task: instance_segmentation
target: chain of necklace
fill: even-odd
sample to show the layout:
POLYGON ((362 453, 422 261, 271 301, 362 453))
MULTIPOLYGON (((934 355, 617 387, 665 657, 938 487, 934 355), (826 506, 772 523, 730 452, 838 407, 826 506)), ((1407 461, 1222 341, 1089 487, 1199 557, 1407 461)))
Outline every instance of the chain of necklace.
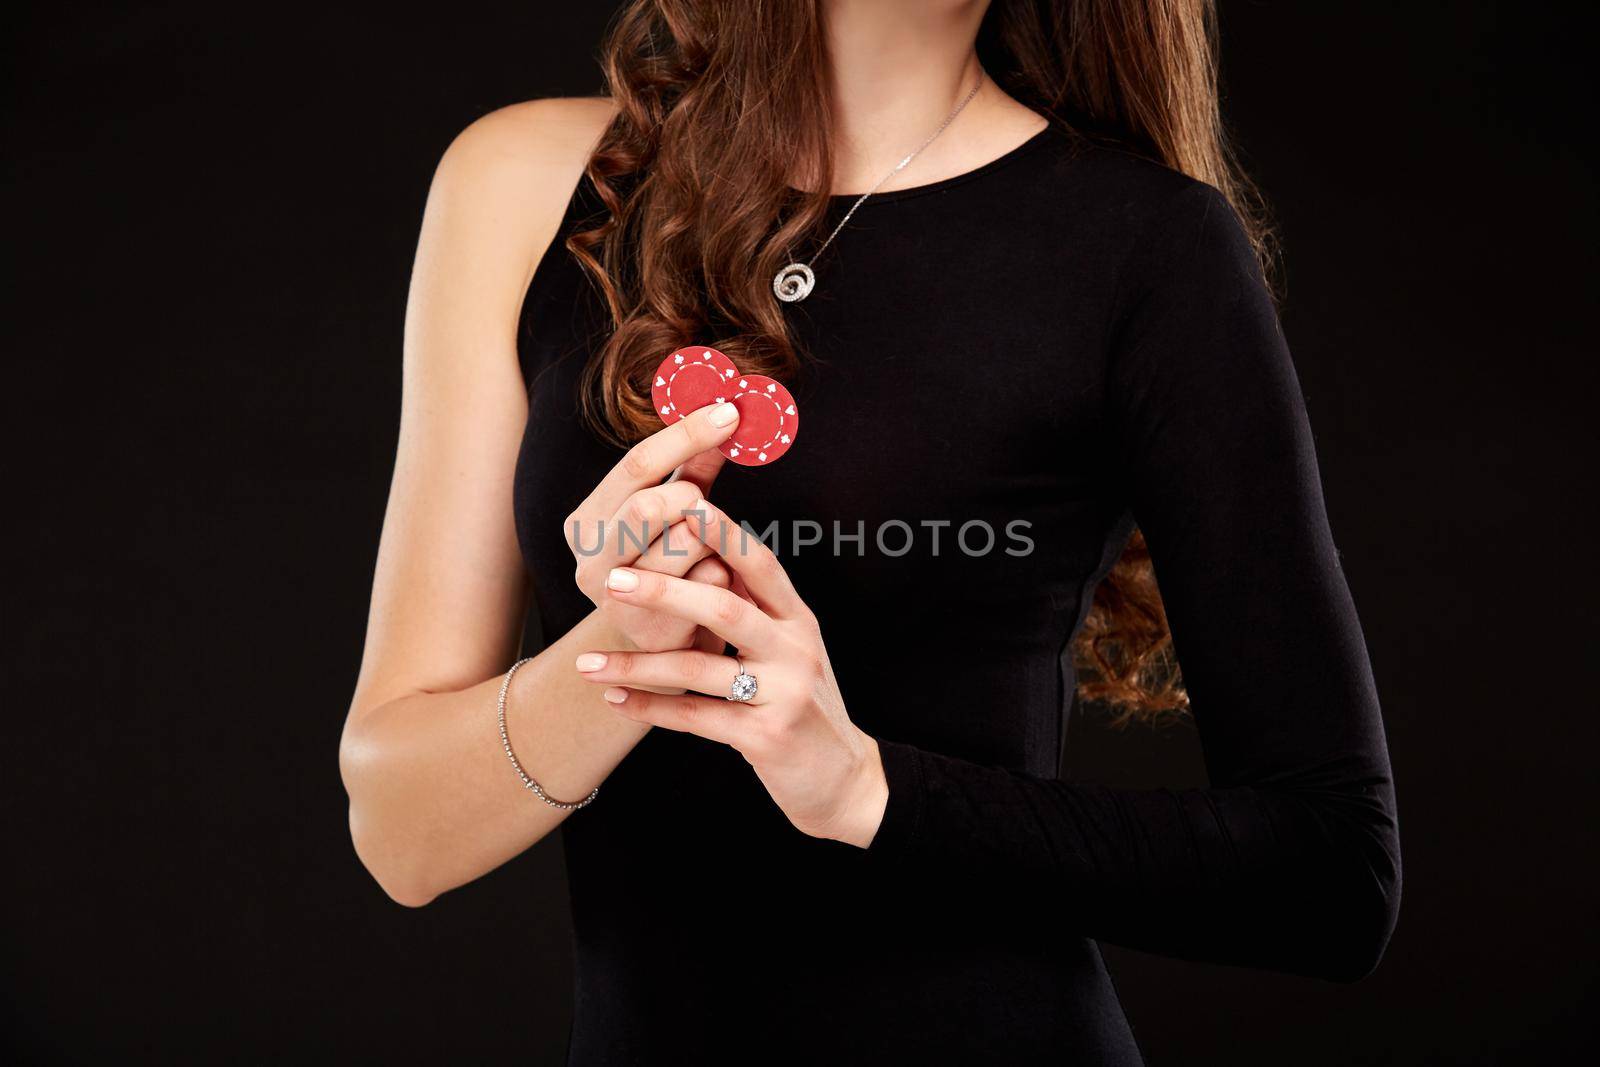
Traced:
POLYGON ((780 301, 791 303, 803 300, 814 290, 815 276, 810 264, 815 262, 865 200, 876 192, 882 185, 909 165, 915 157, 944 131, 977 93, 983 82, 983 73, 980 67, 978 82, 953 109, 938 128, 873 186, 858 198, 808 262, 793 262, 783 267, 773 278, 773 292, 780 301))

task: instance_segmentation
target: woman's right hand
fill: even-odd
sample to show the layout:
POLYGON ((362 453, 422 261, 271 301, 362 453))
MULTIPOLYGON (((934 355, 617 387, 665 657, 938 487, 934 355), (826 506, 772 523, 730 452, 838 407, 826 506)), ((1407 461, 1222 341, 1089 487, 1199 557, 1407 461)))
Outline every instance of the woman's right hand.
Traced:
POLYGON ((729 403, 704 408, 634 444, 588 496, 564 521, 564 534, 577 562, 575 580, 599 611, 627 640, 642 651, 660 652, 702 645, 722 649, 722 640, 675 616, 618 601, 605 593, 605 579, 613 567, 629 566, 728 588, 728 570, 686 523, 685 515, 709 490, 725 459, 716 449, 737 428, 738 410, 729 403))

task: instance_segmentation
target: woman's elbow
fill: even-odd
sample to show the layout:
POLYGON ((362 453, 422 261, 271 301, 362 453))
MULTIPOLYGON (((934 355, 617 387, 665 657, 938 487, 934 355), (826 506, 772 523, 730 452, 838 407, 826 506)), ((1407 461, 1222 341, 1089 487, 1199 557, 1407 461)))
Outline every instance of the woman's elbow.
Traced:
POLYGON ((1344 984, 1357 982, 1371 975, 1379 966, 1386 952, 1397 921, 1400 902, 1400 882, 1397 869, 1392 877, 1379 876, 1370 866, 1363 865, 1352 874, 1358 875, 1357 888, 1339 894, 1339 898, 1325 902, 1332 914, 1343 914, 1344 921, 1327 924, 1332 937, 1325 941, 1317 977, 1344 984))
POLYGON ((381 774, 380 758, 375 746, 365 741, 354 731, 347 729, 341 741, 339 754, 340 772, 348 797, 348 827, 355 855, 387 896, 405 907, 423 907, 440 895, 422 877, 427 865, 394 845, 392 834, 385 832, 381 814, 373 810, 374 776, 381 774))
POLYGON ((417 865, 400 862, 374 845, 371 834, 363 834, 362 819, 353 801, 350 807, 349 823, 352 842, 358 858, 377 884, 390 899, 404 907, 419 908, 432 902, 439 894, 424 884, 416 869, 417 865))

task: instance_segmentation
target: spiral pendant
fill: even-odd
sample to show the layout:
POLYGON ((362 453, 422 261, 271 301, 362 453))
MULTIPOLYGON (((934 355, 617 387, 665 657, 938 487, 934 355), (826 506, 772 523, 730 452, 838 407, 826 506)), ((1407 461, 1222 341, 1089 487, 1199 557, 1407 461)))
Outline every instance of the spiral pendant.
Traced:
POLYGON ((776 297, 781 301, 788 303, 798 302, 806 298, 813 289, 815 281, 814 274, 807 264, 795 262, 783 267, 775 276, 773 282, 773 290, 776 297))

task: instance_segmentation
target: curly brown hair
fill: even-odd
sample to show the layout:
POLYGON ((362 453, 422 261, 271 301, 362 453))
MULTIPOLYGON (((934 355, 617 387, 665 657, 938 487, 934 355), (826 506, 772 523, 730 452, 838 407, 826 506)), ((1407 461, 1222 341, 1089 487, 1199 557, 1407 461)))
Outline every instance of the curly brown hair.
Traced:
MULTIPOLYGON (((663 354, 694 341, 715 319, 719 347, 750 373, 792 375, 801 357, 767 281, 821 228, 833 182, 832 127, 822 0, 774 4, 703 0, 632 0, 612 20, 602 50, 605 91, 617 108, 585 168, 606 216, 565 241, 606 300, 613 330, 585 367, 582 395, 585 417, 600 434, 620 444, 636 440, 657 426, 647 383, 663 354), (812 178, 809 193, 790 187, 796 174, 812 178)), ((976 41, 980 64, 1005 92, 1077 137, 1125 148, 1215 186, 1230 200, 1270 277, 1272 253, 1261 200, 1233 157, 1218 111, 1213 0, 993 0, 976 41)), ((1083 699, 1112 707, 1119 722, 1185 712, 1187 703, 1146 544, 1137 529, 1096 593, 1093 607, 1074 645, 1083 699)))

